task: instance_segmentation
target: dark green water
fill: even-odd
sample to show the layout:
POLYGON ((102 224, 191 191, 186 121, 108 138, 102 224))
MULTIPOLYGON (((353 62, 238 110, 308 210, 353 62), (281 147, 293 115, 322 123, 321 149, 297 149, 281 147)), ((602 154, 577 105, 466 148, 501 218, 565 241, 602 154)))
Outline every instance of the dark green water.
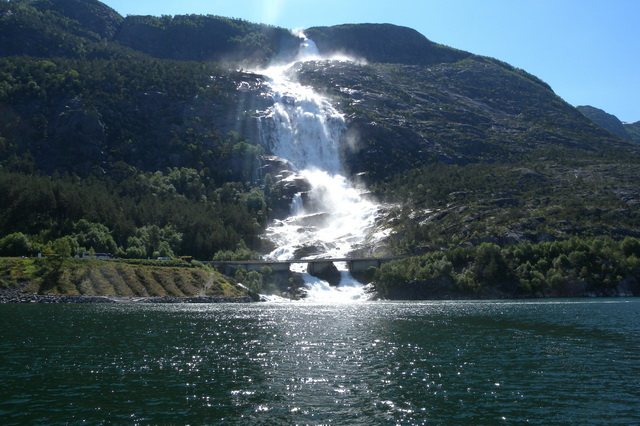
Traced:
POLYGON ((234 305, 0 305, 0 424, 106 423, 157 424, 432 424, 636 424, 640 423, 640 299, 609 299, 601 300, 400 303, 374 302, 328 306, 297 303, 234 305))

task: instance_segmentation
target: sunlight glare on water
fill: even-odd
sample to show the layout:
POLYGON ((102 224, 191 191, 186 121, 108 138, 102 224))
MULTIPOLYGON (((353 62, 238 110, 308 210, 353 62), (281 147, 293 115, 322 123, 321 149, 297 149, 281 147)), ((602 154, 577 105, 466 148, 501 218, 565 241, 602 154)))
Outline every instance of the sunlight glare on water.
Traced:
POLYGON ((64 305, 0 305, 4 326, 0 330, 0 414, 3 424, 103 423, 256 424, 500 424, 639 424, 640 415, 640 300, 599 301, 583 299, 558 301, 439 302, 284 303, 226 304, 64 305))

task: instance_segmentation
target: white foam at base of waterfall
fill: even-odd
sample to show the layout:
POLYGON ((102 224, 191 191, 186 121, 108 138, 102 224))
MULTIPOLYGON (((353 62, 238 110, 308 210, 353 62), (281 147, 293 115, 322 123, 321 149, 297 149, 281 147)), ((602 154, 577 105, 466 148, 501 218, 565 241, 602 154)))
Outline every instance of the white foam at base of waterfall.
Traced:
POLYGON ((306 203, 302 203, 300 197, 294 197, 291 216, 284 220, 276 222, 267 229, 267 235, 278 247, 267 258, 282 260, 292 259, 295 250, 306 245, 312 245, 322 248, 322 256, 305 256, 309 258, 344 258, 364 237, 374 225, 379 206, 367 199, 341 175, 331 175, 321 170, 305 170, 300 173, 311 184, 306 203))
POLYGON ((356 280, 345 270, 340 270, 342 278, 339 285, 335 287, 325 281, 307 274, 302 274, 305 280, 306 294, 305 301, 316 303, 350 303, 367 301, 371 299, 371 295, 368 291, 370 286, 365 286, 356 280))

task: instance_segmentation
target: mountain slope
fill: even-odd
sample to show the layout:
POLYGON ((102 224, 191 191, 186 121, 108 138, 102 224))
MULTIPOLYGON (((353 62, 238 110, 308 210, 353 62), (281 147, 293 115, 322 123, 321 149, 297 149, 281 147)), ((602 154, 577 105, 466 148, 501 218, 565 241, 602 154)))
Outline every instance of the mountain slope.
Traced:
MULTIPOLYGON (((122 255, 149 257, 159 252, 210 258, 217 252, 236 251, 243 255, 263 248, 260 234, 270 219, 285 209, 293 191, 270 172, 269 146, 262 146, 255 111, 267 109, 270 101, 263 96, 265 77, 258 73, 234 71, 220 61, 235 61, 249 66, 295 55, 300 39, 287 30, 213 16, 121 17, 98 1, 41 1, 0 2, 0 174, 1 180, 0 253, 9 253, 17 246, 32 254, 37 249, 112 248, 122 255)), ((343 52, 367 62, 319 61, 298 64, 293 70, 299 80, 326 94, 346 114, 348 129, 341 151, 350 174, 367 185, 374 195, 392 205, 381 224, 395 231, 381 251, 405 253, 457 245, 475 245, 488 241, 503 245, 587 236, 640 237, 639 147, 604 130, 556 95, 546 83, 501 61, 438 45, 411 29, 391 25, 365 24, 306 29, 323 53, 343 52)))
POLYGON ((596 124, 614 134, 624 139, 640 143, 640 136, 638 130, 640 126, 639 122, 631 123, 622 123, 617 117, 602 110, 591 106, 578 106, 577 109, 596 124))
POLYGON ((124 18, 114 10, 98 0, 39 0, 34 5, 38 10, 45 11, 53 11, 57 12, 61 15, 77 21, 88 30, 98 35, 104 39, 109 40, 113 38, 119 29, 124 18))
POLYGON ((46 2, 37 2, 32 6, 29 2, 10 2, 2 1, 0 5, 0 56, 22 55, 37 56, 76 56, 86 52, 87 46, 96 42, 100 39, 99 35, 93 32, 76 20, 57 11, 45 8, 41 10, 33 6, 43 6, 52 3, 46 2))
POLYGON ((524 73, 490 59, 474 56, 458 62, 437 64, 427 67, 393 64, 311 63, 301 65, 298 71, 300 80, 330 93, 350 118, 350 144, 346 147, 345 154, 354 174, 366 172, 376 180, 385 179, 395 172, 435 162, 451 164, 466 164, 480 161, 499 162, 520 160, 552 149, 585 152, 601 152, 619 148, 632 150, 636 148, 602 130, 552 92, 548 86, 524 73))
POLYGON ((115 40, 123 45, 158 58, 203 61, 228 61, 258 63, 264 64, 280 55, 288 59, 297 52, 300 39, 289 31, 280 28, 254 24, 245 21, 213 16, 186 15, 172 17, 130 16, 125 18, 115 40))
POLYGON ((597 126, 552 92, 548 86, 527 74, 491 59, 474 56, 454 63, 444 63, 426 67, 391 64, 308 63, 299 67, 298 74, 302 81, 328 91, 348 114, 350 123, 344 155, 352 171, 378 190, 381 196, 402 206, 389 217, 389 223, 395 223, 395 250, 402 252, 460 244, 478 244, 486 240, 502 244, 565 238, 574 235, 640 236, 640 217, 634 207, 640 200, 640 190, 633 181, 639 177, 636 169, 640 156, 640 146, 620 139, 597 126))
POLYGON ((623 125, 627 133, 631 139, 631 140, 635 142, 640 143, 640 121, 637 121, 633 123, 624 123, 623 125))

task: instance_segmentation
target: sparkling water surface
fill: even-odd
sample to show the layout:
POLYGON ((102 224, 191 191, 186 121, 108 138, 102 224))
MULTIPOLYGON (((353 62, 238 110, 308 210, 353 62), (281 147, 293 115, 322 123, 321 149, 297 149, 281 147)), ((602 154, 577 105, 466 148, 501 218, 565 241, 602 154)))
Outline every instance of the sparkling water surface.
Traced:
POLYGON ((469 302, 371 302, 332 304, 297 303, 133 305, 0 305, 0 421, 4 424, 67 424, 92 423, 163 424, 505 424, 636 424, 640 422, 640 301, 634 299, 469 302))

